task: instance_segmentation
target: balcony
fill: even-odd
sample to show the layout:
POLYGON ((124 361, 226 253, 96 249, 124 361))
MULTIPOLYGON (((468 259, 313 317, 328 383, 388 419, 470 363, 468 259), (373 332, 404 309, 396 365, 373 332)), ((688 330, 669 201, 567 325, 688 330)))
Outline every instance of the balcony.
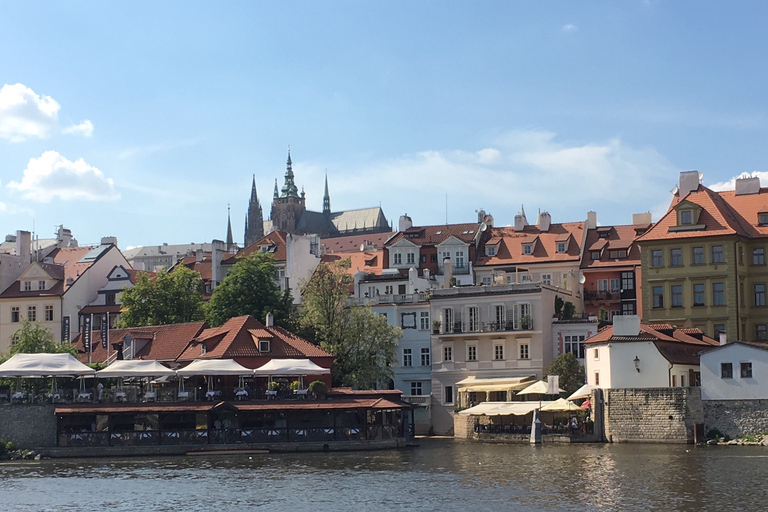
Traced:
POLYGON ((366 305, 389 304, 402 304, 424 302, 428 301, 429 293, 418 292, 420 293, 408 294, 383 294, 372 297, 353 298, 349 299, 348 303, 356 305, 366 305))
POLYGON ((411 404, 420 406, 425 407, 429 407, 431 404, 431 395, 402 395, 402 400, 411 404))
POLYGON ((620 291, 606 291, 584 290, 584 300, 587 302, 603 302, 620 301, 621 297, 620 291))
POLYGON ((434 331, 434 334, 448 334, 479 333, 502 332, 527 331, 533 329, 533 324, 532 319, 528 318, 526 322, 522 320, 517 322, 510 321, 500 322, 478 322, 476 326, 472 326, 467 322, 456 321, 448 330, 443 325, 439 331, 434 331))
MULTIPOLYGON (((464 265, 460 266, 454 266, 452 271, 453 275, 467 275, 470 273, 470 269, 468 265, 464 265)), ((438 275, 444 275, 444 267, 441 265, 438 269, 438 275)))

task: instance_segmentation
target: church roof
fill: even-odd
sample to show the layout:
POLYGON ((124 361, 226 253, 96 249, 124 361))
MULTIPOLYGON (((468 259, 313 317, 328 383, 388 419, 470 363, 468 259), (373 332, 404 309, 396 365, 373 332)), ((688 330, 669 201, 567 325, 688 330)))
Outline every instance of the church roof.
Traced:
POLYGON ((381 207, 366 208, 331 213, 330 218, 333 224, 340 233, 349 232, 356 230, 366 230, 388 228, 387 222, 381 207))

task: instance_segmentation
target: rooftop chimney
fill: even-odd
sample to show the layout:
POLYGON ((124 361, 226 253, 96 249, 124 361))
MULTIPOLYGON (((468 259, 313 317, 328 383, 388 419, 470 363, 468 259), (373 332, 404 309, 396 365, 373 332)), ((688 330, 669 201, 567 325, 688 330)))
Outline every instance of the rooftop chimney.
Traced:
POLYGON ((759 194, 761 186, 759 176, 751 177, 748 175, 742 175, 742 177, 737 178, 735 181, 735 196, 744 195, 759 194))
POLYGON ((679 180, 679 198, 681 199, 688 195, 691 192, 697 191, 701 178, 701 174, 697 171, 685 171, 680 173, 679 180))
POLYGON ((452 264, 450 258, 445 258, 443 261, 444 286, 446 288, 451 287, 451 281, 453 277, 452 264))
POLYGON ((719 343, 720 345, 724 345, 727 344, 727 336, 726 332, 720 332, 719 335, 719 343))
POLYGON ((274 326, 274 317, 272 313, 270 312, 268 312, 266 316, 266 325, 267 327, 271 327, 274 326))
POLYGON ((547 211, 539 213, 539 217, 538 221, 539 225, 540 232, 548 232, 550 227, 551 221, 551 216, 547 211))
POLYGON ((400 216, 399 221, 399 231, 405 231, 413 226, 412 220, 407 214, 400 216))
POLYGON ((524 209, 520 209, 522 210, 516 215, 514 219, 514 223, 515 231, 523 231, 524 227, 528 225, 528 223, 525 214, 524 209))
POLYGON ((26 262, 31 262, 31 233, 28 231, 17 231, 15 239, 16 241, 16 255, 21 257, 26 262))
POLYGON ((640 332, 640 317, 637 315, 617 315, 613 317, 613 336, 637 336, 640 332))
POLYGON ((632 219, 633 225, 638 226, 644 226, 650 224, 652 221, 652 216, 650 212, 646 212, 644 213, 639 213, 633 214, 632 219))
POLYGON ((596 229, 597 225, 597 216, 596 212, 592 211, 587 211, 586 229, 596 229))

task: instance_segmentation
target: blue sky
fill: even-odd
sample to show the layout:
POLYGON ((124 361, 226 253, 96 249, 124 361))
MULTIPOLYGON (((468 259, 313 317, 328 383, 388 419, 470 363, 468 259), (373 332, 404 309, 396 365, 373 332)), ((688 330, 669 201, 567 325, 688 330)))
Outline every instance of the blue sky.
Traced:
POLYGON ((758 171, 768 186, 768 67, 766 63, 768 3, 688 1, 564 2, 397 2, 4 2, 0 13, 0 235, 33 228, 44 239, 63 223, 82 244, 97 243, 102 236, 117 236, 121 247, 224 239, 229 203, 235 239, 240 241, 253 174, 267 215, 276 178, 282 187, 287 148, 290 144, 297 185, 306 189, 308 208, 322 210, 323 177, 327 171, 333 211, 381 205, 390 220, 407 212, 418 225, 474 221, 480 207, 493 215, 497 225, 511 224, 522 204, 533 223, 539 210, 550 211, 554 222, 583 220, 594 209, 601 224, 630 224, 632 213, 651 211, 655 219, 666 209, 680 170, 701 170, 705 184, 722 188, 741 173, 758 171))

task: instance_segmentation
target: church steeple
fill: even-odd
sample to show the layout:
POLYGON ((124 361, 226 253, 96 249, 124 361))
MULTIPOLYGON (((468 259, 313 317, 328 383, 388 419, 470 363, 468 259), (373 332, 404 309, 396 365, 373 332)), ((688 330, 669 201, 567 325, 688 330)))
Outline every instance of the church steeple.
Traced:
POLYGON ((327 174, 326 172, 325 181, 325 188, 323 202, 323 214, 330 215, 331 211, 330 204, 330 198, 328 188, 327 174))
POLYGON ((258 199, 254 175, 253 177, 252 188, 248 209, 246 216, 244 240, 246 248, 263 237, 263 211, 258 199))
POLYGON ((274 193, 273 196, 274 199, 278 199, 279 198, 278 183, 277 179, 275 179, 274 193))
POLYGON ((298 189, 294 182, 294 175, 292 169, 292 163, 290 153, 290 146, 288 152, 287 164, 285 176, 285 183, 281 189, 282 193, 280 196, 282 198, 292 197, 299 198, 298 189))
POLYGON ((227 234, 226 241, 227 251, 231 251, 234 246, 234 242, 233 237, 231 223, 230 209, 230 205, 228 203, 228 221, 227 234))

